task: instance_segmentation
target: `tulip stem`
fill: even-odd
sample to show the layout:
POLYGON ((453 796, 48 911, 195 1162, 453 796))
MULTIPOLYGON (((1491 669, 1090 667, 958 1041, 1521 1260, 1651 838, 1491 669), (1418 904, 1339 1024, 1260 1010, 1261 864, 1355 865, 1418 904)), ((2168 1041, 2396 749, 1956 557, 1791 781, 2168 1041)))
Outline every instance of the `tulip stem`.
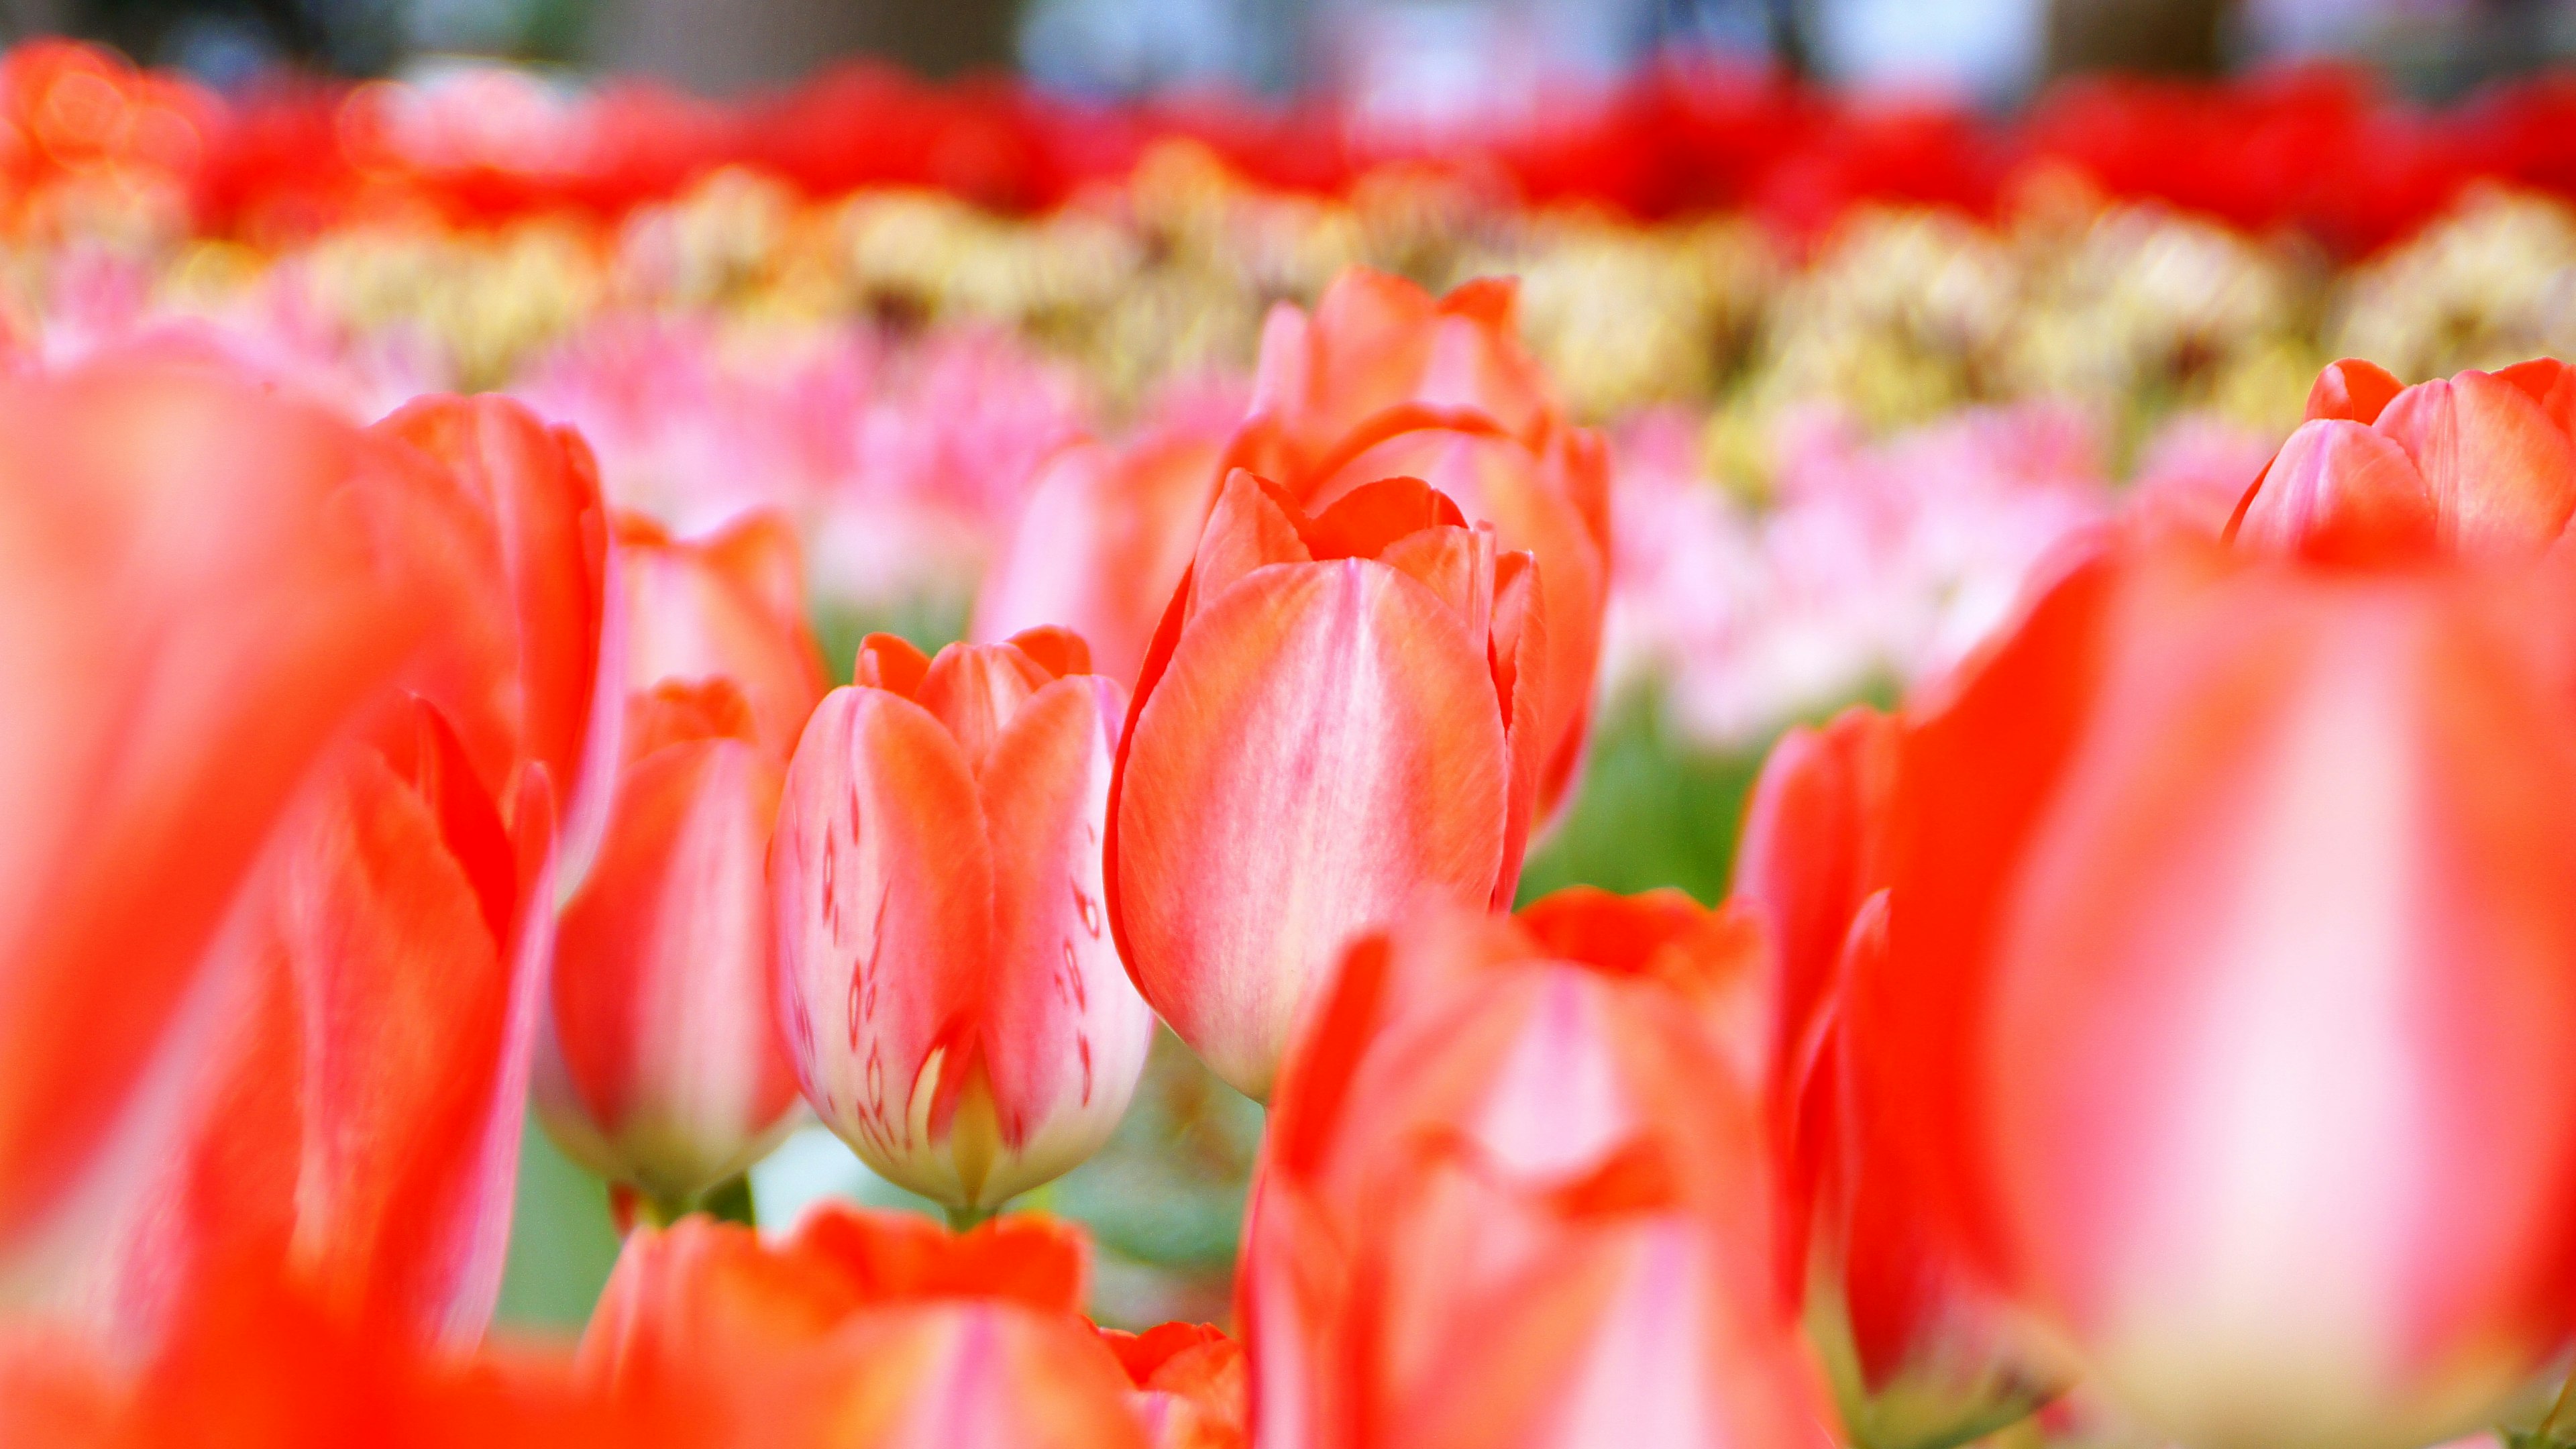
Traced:
POLYGON ((756 1204, 748 1173, 734 1177, 708 1191, 699 1201, 700 1209, 720 1221, 754 1227, 758 1226, 756 1204))
POLYGON ((2507 1430, 2501 1436, 2510 1449, 2554 1449, 2569 1442, 2558 1427, 2562 1418, 2568 1416, 2571 1407, 2576 1407, 2576 1374, 2571 1374, 2551 1408, 2529 1433, 2507 1430))
POLYGON ((964 1233, 992 1218, 999 1211, 998 1207, 955 1206, 946 1207, 946 1216, 952 1232, 964 1233))

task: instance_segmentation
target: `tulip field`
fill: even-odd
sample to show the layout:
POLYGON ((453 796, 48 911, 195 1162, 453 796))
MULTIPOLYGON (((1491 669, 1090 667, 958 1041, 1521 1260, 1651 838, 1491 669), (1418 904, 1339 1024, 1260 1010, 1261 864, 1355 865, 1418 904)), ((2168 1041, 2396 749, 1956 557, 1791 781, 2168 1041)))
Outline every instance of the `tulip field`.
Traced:
POLYGON ((776 1446, 823 1449, 2571 1449, 2576 1417, 2576 368, 2576 78, 2545 77, 2424 108, 2335 69, 2209 83, 2071 82, 2006 117, 1676 61, 1533 122, 1408 131, 1322 101, 1101 104, 860 67, 736 102, 496 68, 215 91, 78 44, 34 41, 0 55, 0 663, 18 680, 0 763, 0 1446, 776 1446))

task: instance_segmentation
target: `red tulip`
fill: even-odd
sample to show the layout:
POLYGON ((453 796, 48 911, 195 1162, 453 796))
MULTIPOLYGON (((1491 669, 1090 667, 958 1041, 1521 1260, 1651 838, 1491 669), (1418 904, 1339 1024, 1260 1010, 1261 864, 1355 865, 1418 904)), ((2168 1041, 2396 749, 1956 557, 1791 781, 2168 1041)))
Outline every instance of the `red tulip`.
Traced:
POLYGON ((1916 1191, 1905 1184, 1878 1105, 1850 1084, 1855 1047, 1841 1019, 1849 953, 1873 949, 1885 929, 1886 842, 1901 736, 1897 720, 1864 707, 1847 711, 1822 730, 1792 729, 1776 744, 1749 799, 1736 864, 1735 893, 1770 926, 1782 963, 1769 1089, 1778 1145, 1788 1169, 1788 1245, 1780 1265, 1808 1295, 1808 1322, 1825 1355, 1854 1441, 1871 1449, 1926 1449, 1961 1442, 2024 1416, 2062 1386, 2058 1368, 2017 1330, 2011 1310, 1971 1276, 1961 1255, 1941 1240, 1916 1191))
POLYGON ((1415 479, 1391 479, 1356 491, 1312 518, 1271 484, 1237 471, 1221 495, 1140 680, 1111 799, 1110 919, 1144 997, 1218 1074, 1250 1096, 1266 1097, 1301 1001, 1348 941, 1429 889, 1481 905, 1508 906, 1515 889, 1539 774, 1536 701, 1544 697, 1545 637, 1536 566, 1526 554, 1496 556, 1491 530, 1467 527, 1454 504, 1415 479))
POLYGON ((2427 564, 2369 572, 2233 559, 2178 546, 2093 560, 2055 584, 2008 637, 1924 707, 1904 739, 1888 854, 1888 931, 1856 960, 1847 1006, 1855 1067, 1915 1183, 1985 1274, 2081 1352, 2106 1392, 2188 1445, 2414 1445, 2482 1424, 2568 1341, 2576 1122, 2576 632, 2565 582, 2522 570, 2427 564))
MULTIPOLYGON (((62 1206, 84 1232, 120 1183, 153 1164, 147 1138, 168 1114, 127 1110, 146 1071, 172 1059, 174 1020, 200 1021, 226 979, 208 948, 323 759, 383 700, 396 673, 414 666, 432 623, 471 614, 481 581, 459 573, 461 518, 407 460, 348 426, 197 369, 108 368, 0 388, 0 651, 19 692, 0 755, 10 826, 0 837, 0 1243, 22 1248, 43 1214, 62 1206), (111 1128, 129 1145, 100 1155, 111 1128)), ((366 782, 338 796, 364 819, 384 793, 366 782)))
POLYGON ((1225 462, 1278 482, 1299 505, 1318 514, 1371 481, 1401 475, 1427 479, 1475 521, 1494 524, 1504 548, 1529 551, 1537 560, 1548 631, 1537 755, 1541 762, 1534 820, 1553 820, 1576 782, 1588 727, 1610 567, 1608 449, 1597 433, 1569 425, 1544 373, 1517 339, 1517 283, 1483 278, 1436 300, 1407 280, 1354 267, 1337 277, 1310 317, 1285 304, 1274 310, 1264 334, 1252 413, 1227 450, 1225 462))
POLYGON ((677 540, 648 519, 622 514, 616 521, 616 564, 625 589, 626 691, 648 693, 666 680, 699 681, 720 677, 731 680, 750 709, 757 743, 779 762, 791 757, 807 720, 829 685, 807 621, 801 553, 791 526, 773 514, 753 514, 703 539, 677 540))
POLYGON ((799 1098, 776 1017, 775 936, 765 862, 790 747, 822 691, 820 657, 802 617, 802 570, 792 534, 758 519, 702 542, 679 542, 630 520, 618 543, 631 700, 614 813, 597 867, 564 911, 537 1081, 540 1117, 575 1159, 676 1211, 750 1166, 784 1129, 799 1098))
POLYGON ((1742 913, 1712 915, 1671 891, 1628 900, 1580 890, 1542 900, 1516 922, 1431 913, 1353 948, 1284 1073, 1247 1239, 1241 1289, 1260 1442, 1352 1449, 1370 1446, 1828 1445, 1832 1415, 1776 1279, 1775 1208, 1757 1101, 1767 964, 1760 928, 1742 913))
POLYGON ((536 1103, 549 1130, 574 1158, 614 1181, 635 1185, 667 1209, 687 1204, 750 1167, 784 1130, 799 1099, 775 1015, 774 942, 765 860, 782 784, 782 769, 755 744, 749 710, 729 679, 694 689, 674 681, 637 700, 628 729, 642 752, 621 776, 610 834, 590 876, 562 913, 536 1103))
POLYGON ((2369 562, 2451 553, 2494 557, 2536 554, 2559 542, 2576 507, 2576 375, 2556 359, 2536 359, 2491 374, 2473 371, 2408 387, 2371 363, 2347 359, 2328 367, 2310 392, 2307 421, 2295 431, 2239 505, 2230 535, 2242 546, 2328 561, 2369 562))
POLYGON ((1013 1217, 955 1237, 925 1220, 828 1207, 811 1216, 785 1244, 769 1248, 750 1231, 697 1218, 632 1234, 583 1342, 584 1373, 616 1401, 675 1404, 708 1413, 722 1426, 717 1442, 790 1446, 939 1446, 943 1449, 1145 1449, 1145 1439, 1127 1406, 1118 1362, 1077 1315, 1086 1274, 1080 1239, 1041 1220, 1013 1217))
POLYGON ((440 692, 488 788, 507 799, 513 770, 528 761, 543 763, 564 793, 562 832, 567 879, 577 882, 597 845, 614 785, 624 672, 606 506, 589 446, 567 428, 549 428, 517 402, 496 395, 417 398, 375 426, 375 431, 413 444, 444 464, 471 505, 490 523, 507 592, 507 612, 490 615, 511 626, 470 697, 440 692))
POLYGON ((1066 448, 1047 463, 1033 484, 1010 543, 986 575, 975 609, 972 638, 993 643, 1028 628, 1061 624, 1089 641, 1097 672, 1131 683, 1138 675, 1160 616, 1188 565, 1221 473, 1222 434, 1178 423, 1118 449, 1089 443, 1066 448))
POLYGON ((1244 1449, 1248 1444, 1248 1372, 1243 1348, 1210 1324, 1167 1323, 1139 1335, 1104 1329, 1101 1334, 1135 1387, 1128 1400, 1154 1449, 1244 1449))
POLYGON ((151 1157, 113 1207, 90 1224, 95 1256, 72 1257, 92 1312, 105 1312, 127 1342, 151 1342, 207 1276, 263 1261, 326 1307, 391 1333, 469 1343, 480 1336, 497 1299, 508 1236, 538 997, 553 939, 552 800, 542 764, 523 776, 514 842, 452 728, 424 702, 389 728, 379 746, 351 750, 217 948, 228 989, 208 1003, 201 1036, 167 1066, 172 1100, 151 1157))
POLYGON ((1125 1111, 1143 1067, 1153 1019, 1123 972, 1104 917, 1101 846, 1115 740, 1126 692, 1114 681, 1089 674, 1082 641, 1060 631, 1032 631, 1002 645, 952 645, 931 662, 897 638, 874 634, 861 646, 857 685, 833 692, 814 713, 789 770, 769 863, 779 938, 781 1011, 801 1086, 818 1113, 879 1174, 961 1210, 988 1209, 1077 1165, 1100 1147, 1125 1111))

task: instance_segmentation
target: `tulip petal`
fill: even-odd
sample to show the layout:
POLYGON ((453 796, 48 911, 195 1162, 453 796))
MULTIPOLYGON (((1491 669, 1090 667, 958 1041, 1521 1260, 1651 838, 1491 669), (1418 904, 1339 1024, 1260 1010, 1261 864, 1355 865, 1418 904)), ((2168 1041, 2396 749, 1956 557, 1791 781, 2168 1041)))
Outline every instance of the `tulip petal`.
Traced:
POLYGON ((2390 402, 2372 427, 2404 446, 2429 487, 2445 524, 2444 541, 2472 554, 2531 554, 2556 543, 2576 505, 2576 444, 2525 391, 2504 379, 2473 371, 2411 387, 2390 402))
POLYGON ((2379 365, 2362 359, 2345 358, 2323 368, 2307 397, 2305 419, 2340 419, 2368 426, 2376 421, 2389 402, 2405 388, 2401 381, 2379 365))
POLYGON ((1193 614, 1249 572, 1269 564, 1312 561, 1302 533, 1303 513, 1273 485, 1240 469, 1229 474, 1210 513, 1186 580, 1189 613, 1193 614))
POLYGON ((1032 696, 995 743, 979 780, 994 861, 995 949, 977 1015, 985 1034, 984 1058, 1011 1161, 980 1195, 993 1203, 1059 1175, 1096 1151, 1123 1115, 1152 1041, 1153 1017, 1127 977, 1108 929, 1101 843, 1118 729, 1125 713, 1125 692, 1112 681, 1086 676, 1055 681, 1032 696))
POLYGON ((954 1037, 981 993, 993 930, 994 865, 972 770, 945 726, 920 706, 881 689, 837 689, 815 712, 788 772, 771 850, 770 874, 777 927, 782 1018, 805 1095, 824 1119, 880 1174, 933 1189, 916 1154, 929 1147, 929 1123, 915 1123, 914 1099, 935 1054, 961 1072, 969 1063, 941 1055, 969 1044, 954 1037))
POLYGON ((1047 669, 1012 645, 947 647, 936 657, 911 698, 940 721, 956 741, 972 769, 980 772, 1001 731, 1020 711, 1032 694, 1053 680, 1047 669))
POLYGON ((2437 546, 2441 520, 2434 494, 2405 451, 2384 434, 2348 420, 2320 420, 2303 423, 2284 444, 2239 512, 2231 538, 2240 546, 2331 562, 2360 563, 2424 557, 2437 546))
POLYGON ((1248 575, 1195 618, 1131 722, 1114 809, 1111 888, 1128 963, 1146 997, 1221 1075, 1254 1097, 1265 1095, 1298 1005, 1347 940, 1427 887, 1489 899, 1503 859, 1509 770, 1485 647, 1431 591, 1383 564, 1346 559, 1333 565, 1273 567, 1248 575))
POLYGON ((719 676, 733 679, 750 705, 764 745, 780 760, 792 753, 804 721, 827 687, 819 651, 803 616, 799 589, 792 587, 794 537, 781 519, 757 514, 702 540, 674 540, 650 522, 625 515, 618 520, 619 575, 625 586, 627 690, 646 691, 665 678, 696 680, 719 676))

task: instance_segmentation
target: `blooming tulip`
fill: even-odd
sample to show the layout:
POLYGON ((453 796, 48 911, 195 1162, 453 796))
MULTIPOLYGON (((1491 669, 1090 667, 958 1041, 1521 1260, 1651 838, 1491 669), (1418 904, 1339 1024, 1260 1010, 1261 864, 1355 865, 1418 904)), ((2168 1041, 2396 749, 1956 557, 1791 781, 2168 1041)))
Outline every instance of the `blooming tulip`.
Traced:
POLYGON ((2569 1338, 2570 1187, 2576 1167, 2576 627, 2565 580, 2524 569, 2426 564, 2380 571, 2237 559, 2178 544, 2096 557, 2060 579, 2003 642, 1923 707, 1903 738, 1888 846, 1886 931, 1856 957, 1845 1002, 1853 1065, 1921 1197, 1989 1279, 2076 1348, 2108 1395, 2189 1446, 2416 1446, 2485 1423, 2569 1338))
POLYGON ((458 571, 460 515, 404 460, 357 430, 200 370, 105 366, 53 381, 9 382, 0 400, 0 654, 21 694, 0 750, 0 787, 11 821, 0 842, 0 1156, 0 1244, 21 1248, 46 1214, 77 1202, 73 1232, 94 1227, 101 1197, 123 1197, 160 1154, 144 1138, 168 1125, 168 1113, 131 1111, 135 1085, 192 1035, 164 1030, 231 986, 235 956, 210 949, 260 862, 279 849, 322 762, 386 699, 393 677, 416 663, 433 622, 471 614, 481 581, 458 571))
POLYGON ((1428 889, 1481 905, 1507 906, 1516 884, 1540 772, 1537 701, 1545 698, 1546 634, 1536 566, 1525 553, 1496 557, 1491 530, 1467 527, 1454 504, 1416 479, 1386 479, 1311 517, 1271 484, 1237 471, 1218 500, 1138 686, 1111 799, 1110 912, 1122 951, 1147 1000, 1216 1073, 1250 1096, 1265 1098, 1301 1002, 1347 941, 1428 889))
POLYGON ((2492 373, 2470 371, 2408 387, 2371 363, 2347 359, 2327 368, 2310 393, 2307 415, 2239 505, 2230 531, 2240 546, 2356 563, 2448 551, 2486 557, 2538 553, 2559 542, 2576 507, 2576 377, 2564 363, 2544 357, 2492 373))
POLYGON ((640 1188, 668 1216, 741 1172, 776 1140, 798 1099, 776 1021, 775 938, 764 862, 793 735, 821 695, 821 663, 801 614, 802 580, 794 538, 772 520, 754 518, 706 541, 676 541, 639 520, 623 523, 618 546, 631 699, 616 809, 596 872, 565 907, 536 1086, 540 1117, 569 1154, 611 1179, 640 1188))
POLYGON ((375 431, 414 445, 446 465, 461 491, 491 524, 509 597, 508 632, 500 658, 489 661, 480 698, 450 701, 450 714, 490 789, 507 797, 511 770, 527 760, 544 764, 563 792, 561 831, 567 881, 577 880, 596 846, 614 784, 624 668, 607 518, 596 468, 586 443, 567 429, 548 427, 512 399, 488 396, 417 398, 375 426, 375 431))
POLYGON ((2022 1416, 2060 1387, 2060 1370, 2017 1330, 2010 1311, 1972 1278, 1959 1254, 1943 1244, 1896 1169, 1874 1102, 1849 1086, 1851 1042, 1840 1020, 1847 954, 1876 946, 1886 918, 1885 850, 1901 732, 1894 718, 1855 707, 1821 730, 1792 729, 1776 744, 1748 801, 1734 882, 1738 897, 1766 920, 1779 950, 1781 977, 1772 1034, 1771 1108, 1788 1179, 1786 1273, 1805 1274, 1809 1319, 1835 1380, 1851 1435, 1869 1449, 1919 1449, 1961 1442, 2022 1416))
POLYGON ((1610 572, 1608 450, 1599 435, 1569 424, 1543 371, 1518 342, 1518 284, 1508 279, 1480 279, 1436 300, 1404 279, 1353 267, 1336 278, 1310 317, 1285 304, 1273 310, 1264 332, 1252 411, 1227 450, 1225 462, 1277 482, 1300 505, 1319 514, 1356 488, 1393 475, 1419 476, 1450 497, 1471 520, 1495 525, 1503 547, 1534 554, 1547 623, 1545 692, 1535 746, 1540 765, 1534 820, 1551 820, 1572 790, 1587 733, 1610 572))
POLYGON ((1713 915, 1671 891, 1630 900, 1579 890, 1544 900, 1513 923, 1431 912, 1355 945, 1284 1072, 1247 1238, 1241 1292, 1260 1442, 1352 1449, 1369 1446, 1692 1445, 1822 1446, 1832 1442, 1831 1413, 1775 1276, 1773 1196, 1757 1104, 1766 951, 1759 927, 1744 913, 1713 915))
POLYGON ((1057 1449, 1144 1449, 1145 1438, 1126 1401, 1120 1363, 1077 1315, 1088 1271, 1079 1236, 1037 1219, 1007 1218, 955 1236, 925 1220, 833 1205, 813 1213, 789 1239, 773 1248, 745 1229, 697 1218, 632 1233, 582 1343, 582 1371, 617 1402, 670 1404, 712 1416, 725 1443, 1057 1449))
POLYGON ((65 1262, 83 1277, 71 1286, 129 1342, 153 1342, 203 1279, 265 1261, 328 1308, 399 1334, 469 1343, 480 1336, 497 1300, 508 1237, 539 992, 553 939, 553 806, 542 764, 522 776, 513 840, 453 729, 422 701, 394 719, 375 746, 350 749, 219 948, 234 971, 191 1053, 172 1065, 177 1108, 139 1182, 92 1225, 99 1247, 65 1262))
POLYGON ((801 1087, 818 1113, 878 1173, 962 1212, 986 1210, 1075 1166, 1099 1148, 1126 1109, 1144 1065, 1153 1019, 1123 971, 1104 916, 1101 845, 1115 739, 1126 693, 1116 682, 1088 674, 1081 640, 1059 631, 1036 631, 999 645, 951 645, 932 661, 894 637, 871 635, 859 653, 856 685, 833 692, 814 713, 788 772, 771 853, 782 1018, 801 1087))
POLYGON ((1035 482, 1007 548, 987 574, 975 607, 973 638, 994 642, 1027 628, 1056 623, 1081 634, 1091 646, 1096 670, 1125 682, 1136 679, 1162 612, 1188 564, 1218 482, 1224 436, 1182 422, 1167 426, 1121 449, 1088 443, 1067 447, 1048 462, 1035 482))

